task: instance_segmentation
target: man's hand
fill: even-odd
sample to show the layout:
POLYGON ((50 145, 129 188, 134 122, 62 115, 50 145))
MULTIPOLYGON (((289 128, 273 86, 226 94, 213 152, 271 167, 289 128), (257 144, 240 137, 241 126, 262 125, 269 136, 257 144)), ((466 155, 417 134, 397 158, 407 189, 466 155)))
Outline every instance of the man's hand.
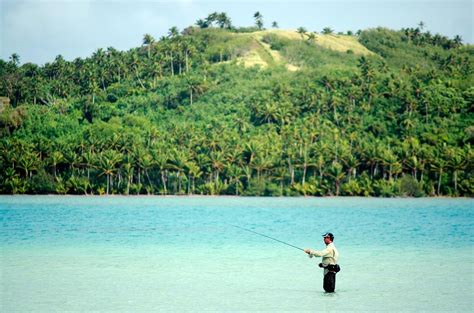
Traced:
POLYGON ((305 253, 310 254, 311 252, 311 250, 309 249, 304 249, 304 251, 305 253))

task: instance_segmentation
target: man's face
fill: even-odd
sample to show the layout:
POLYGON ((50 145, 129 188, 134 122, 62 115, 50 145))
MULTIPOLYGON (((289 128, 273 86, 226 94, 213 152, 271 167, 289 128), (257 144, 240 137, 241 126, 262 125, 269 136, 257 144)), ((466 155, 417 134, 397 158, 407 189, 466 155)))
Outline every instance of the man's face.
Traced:
POLYGON ((331 243, 332 242, 330 237, 324 237, 323 240, 324 238, 324 243, 327 244, 331 243))

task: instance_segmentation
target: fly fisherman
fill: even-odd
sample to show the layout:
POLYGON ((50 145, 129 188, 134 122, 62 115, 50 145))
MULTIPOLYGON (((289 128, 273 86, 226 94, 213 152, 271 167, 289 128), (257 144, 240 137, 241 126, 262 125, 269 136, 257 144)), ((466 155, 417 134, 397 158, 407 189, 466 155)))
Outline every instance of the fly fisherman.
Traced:
POLYGON ((324 239, 324 243, 326 244, 326 248, 320 251, 308 249, 304 249, 304 252, 308 254, 311 259, 314 256, 318 257, 322 257, 322 261, 319 265, 319 267, 324 268, 324 276, 323 287, 326 292, 330 293, 335 291, 336 274, 340 269, 339 265, 337 265, 337 261, 339 257, 339 254, 333 242, 334 238, 333 233, 326 233, 322 235, 324 239))

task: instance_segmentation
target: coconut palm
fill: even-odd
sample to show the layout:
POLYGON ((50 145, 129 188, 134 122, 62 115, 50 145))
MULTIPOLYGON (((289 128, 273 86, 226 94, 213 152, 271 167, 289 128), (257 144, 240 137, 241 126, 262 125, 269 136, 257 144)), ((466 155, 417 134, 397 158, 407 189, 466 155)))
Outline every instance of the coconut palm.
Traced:
POLYGON ((14 53, 10 55, 9 60, 10 58, 10 63, 14 65, 15 67, 18 66, 19 62, 20 62, 20 58, 19 54, 15 53, 14 53))
POLYGON ((143 45, 147 46, 147 55, 149 59, 150 57, 150 53, 152 45, 155 41, 155 39, 149 34, 145 34, 143 38, 143 45))
POLYGON ((345 172, 343 170, 343 166, 337 162, 333 162, 328 171, 326 175, 331 178, 335 186, 335 195, 338 196, 340 191, 340 185, 343 180, 346 176, 345 172))
POLYGON ((53 167, 53 173, 55 178, 57 178, 57 165, 61 163, 61 162, 65 160, 63 153, 60 151, 53 151, 49 158, 49 162, 53 167))
POLYGON ((260 31, 263 27, 263 17, 260 12, 257 11, 254 15, 255 23, 255 24, 260 31))
POLYGON ((203 174, 200 168, 197 164, 197 163, 193 161, 190 161, 186 163, 187 170, 189 174, 188 185, 188 194, 194 194, 195 190, 195 180, 199 178, 203 174))
POLYGON ((102 152, 98 155, 97 164, 101 176, 105 175, 107 180, 106 193, 108 195, 110 191, 110 187, 113 186, 113 182, 112 177, 116 175, 118 169, 117 166, 122 160, 124 156, 120 152, 113 150, 107 150, 102 152))
POLYGON ((226 175, 230 178, 229 183, 229 185, 234 185, 235 191, 235 195, 239 195, 239 190, 240 192, 242 187, 242 183, 240 180, 241 177, 243 177, 243 172, 242 168, 234 164, 230 163, 226 165, 225 169, 226 175))
POLYGON ((307 29, 303 27, 300 27, 297 29, 297 33, 300 34, 302 40, 303 39, 304 39, 305 34, 306 36, 307 30, 307 29))
POLYGON ((210 27, 208 26, 210 25, 208 21, 202 19, 198 19, 196 22, 196 25, 203 29, 206 28, 210 27))
POLYGON ((325 29, 324 27, 322 33, 326 35, 330 35, 334 33, 334 30, 333 29, 329 27, 325 27, 325 29))
POLYGON ((150 153, 151 153, 153 161, 159 172, 163 188, 163 192, 166 196, 167 192, 167 180, 168 182, 167 174, 167 170, 171 167, 168 160, 168 156, 165 153, 166 149, 161 148, 163 149, 152 149, 150 153))
POLYGON ((185 151, 179 150, 175 148, 172 152, 171 157, 169 164, 169 168, 175 171, 176 171, 176 175, 178 179, 178 188, 177 193, 180 194, 181 192, 183 178, 187 180, 186 171, 188 169, 187 165, 189 161, 188 155, 185 151))
POLYGON ((29 179, 31 179, 32 173, 33 171, 38 169, 39 165, 40 158, 38 153, 30 151, 26 151, 20 155, 17 166, 25 172, 25 177, 29 179))
POLYGON ((216 22, 220 28, 224 28, 228 29, 232 28, 231 20, 227 15, 226 13, 222 12, 216 15, 216 22))
POLYGON ((459 148, 452 148, 447 151, 447 155, 449 156, 449 161, 448 159, 447 165, 452 171, 453 175, 454 189, 456 195, 458 195, 458 177, 459 173, 463 171, 466 167, 466 155, 464 151, 459 148))
POLYGON ((422 30, 424 29, 425 23, 422 21, 421 20, 418 24, 419 29, 422 30))

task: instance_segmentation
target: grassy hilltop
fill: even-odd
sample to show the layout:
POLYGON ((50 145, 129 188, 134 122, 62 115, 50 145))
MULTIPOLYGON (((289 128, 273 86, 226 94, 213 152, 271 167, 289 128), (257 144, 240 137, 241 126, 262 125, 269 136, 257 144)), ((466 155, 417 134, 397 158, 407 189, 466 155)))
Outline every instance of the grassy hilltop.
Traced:
POLYGON ((473 105, 474 101, 473 46, 463 45, 459 37, 452 39, 422 31, 422 28, 408 28, 397 31, 384 28, 369 29, 353 34, 334 34, 328 27, 321 33, 309 32, 302 27, 296 30, 265 30, 261 27, 237 28, 225 23, 215 23, 209 18, 180 32, 173 26, 168 35, 157 40, 149 35, 144 36, 142 46, 121 52, 113 48, 99 49, 88 58, 69 61, 60 56, 42 66, 29 63, 20 65, 16 54, 8 62, 0 59, 0 193, 140 194, 318 195, 407 196, 470 196, 474 195, 473 154, 471 145, 474 140, 473 105))

